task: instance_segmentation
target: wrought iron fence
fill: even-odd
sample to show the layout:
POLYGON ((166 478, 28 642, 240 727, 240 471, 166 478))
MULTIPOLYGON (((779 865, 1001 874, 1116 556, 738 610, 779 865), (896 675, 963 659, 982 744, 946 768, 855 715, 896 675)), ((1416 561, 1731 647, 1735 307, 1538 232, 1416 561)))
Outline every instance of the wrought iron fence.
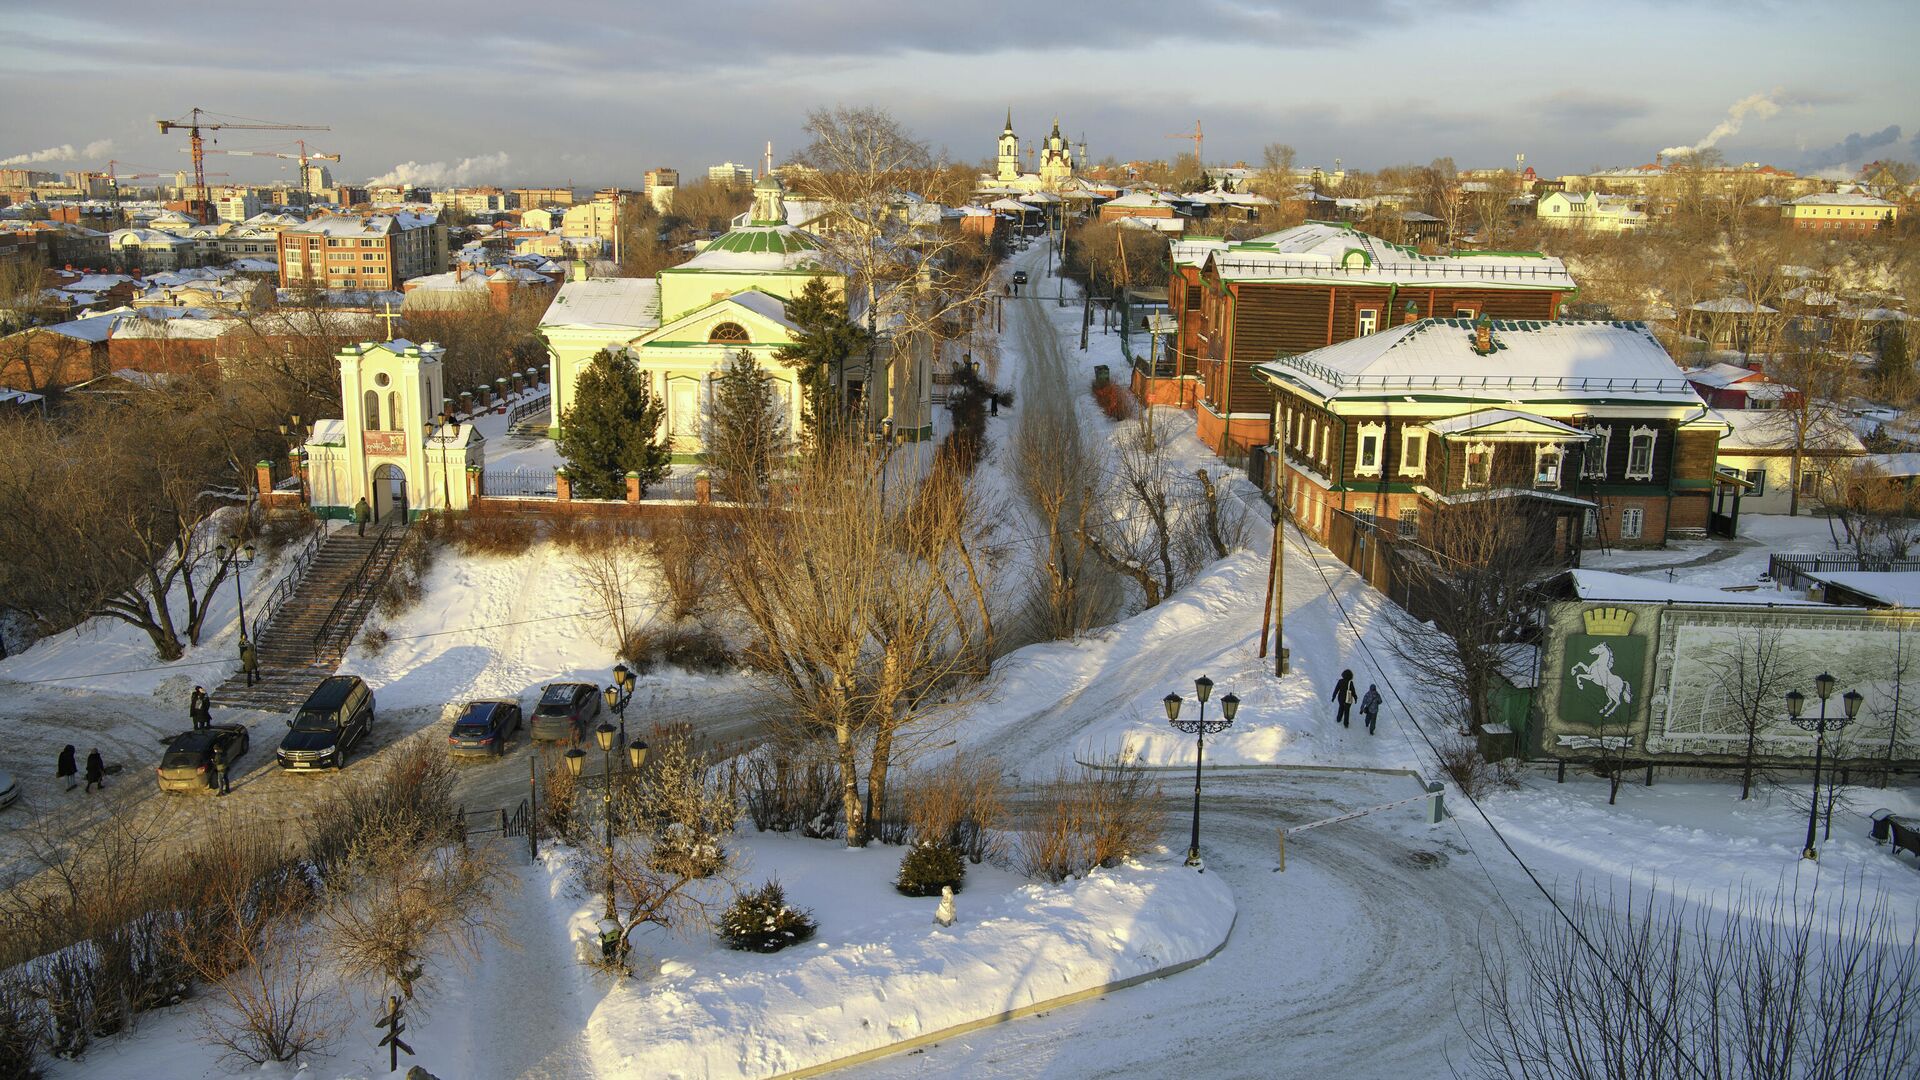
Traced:
POLYGON ((556 498, 558 493, 557 477, 551 469, 518 468, 509 470, 504 469, 488 470, 483 473, 482 492, 485 497, 517 497, 556 498))
POLYGON ((525 420, 537 414, 548 410, 550 405, 550 391, 541 391, 518 402, 509 410, 507 426, 511 432, 525 420))
POLYGON ((1920 559, 1864 559, 1848 554, 1823 555, 1819 554, 1774 554, 1769 557, 1769 576, 1776 585, 1784 589, 1803 590, 1817 584, 1810 575, 1822 573, 1868 571, 1895 572, 1920 572, 1920 559))

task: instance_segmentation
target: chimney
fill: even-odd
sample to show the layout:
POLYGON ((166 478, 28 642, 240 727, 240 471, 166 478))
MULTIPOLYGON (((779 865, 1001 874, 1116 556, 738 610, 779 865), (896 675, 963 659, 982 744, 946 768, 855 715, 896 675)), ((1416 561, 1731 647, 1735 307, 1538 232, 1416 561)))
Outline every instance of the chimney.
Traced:
POLYGON ((1474 351, 1482 356, 1489 355, 1493 350, 1491 331, 1491 320, 1483 313, 1474 325, 1474 351))
POLYGON ((1406 305, 1403 316, 1403 325, 1412 324, 1418 320, 1418 315, 1417 304, 1413 301, 1409 301, 1406 305))

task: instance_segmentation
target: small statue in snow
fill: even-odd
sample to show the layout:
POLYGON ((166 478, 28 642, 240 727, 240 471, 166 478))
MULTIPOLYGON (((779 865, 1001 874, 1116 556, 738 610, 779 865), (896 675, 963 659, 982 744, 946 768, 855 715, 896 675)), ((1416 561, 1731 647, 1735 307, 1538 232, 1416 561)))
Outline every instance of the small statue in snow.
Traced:
POLYGON ((955 920, 954 896, 952 886, 942 886, 941 900, 936 912, 934 922, 943 927, 950 927, 955 920))

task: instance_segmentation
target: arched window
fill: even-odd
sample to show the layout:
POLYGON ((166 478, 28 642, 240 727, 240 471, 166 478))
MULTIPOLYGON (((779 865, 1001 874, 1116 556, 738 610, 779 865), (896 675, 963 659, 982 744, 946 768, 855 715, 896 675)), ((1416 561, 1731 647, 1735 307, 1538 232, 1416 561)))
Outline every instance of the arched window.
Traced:
POLYGON ((731 322, 723 322, 714 326, 710 332, 709 343, 726 344, 744 344, 750 341, 747 331, 737 323, 731 322))
POLYGON ((389 430, 397 431, 402 430, 400 407, 400 397, 397 391, 389 391, 388 399, 389 430))
POLYGON ((363 403, 363 421, 365 430, 380 430, 380 411, 378 395, 375 391, 369 390, 365 392, 363 403))

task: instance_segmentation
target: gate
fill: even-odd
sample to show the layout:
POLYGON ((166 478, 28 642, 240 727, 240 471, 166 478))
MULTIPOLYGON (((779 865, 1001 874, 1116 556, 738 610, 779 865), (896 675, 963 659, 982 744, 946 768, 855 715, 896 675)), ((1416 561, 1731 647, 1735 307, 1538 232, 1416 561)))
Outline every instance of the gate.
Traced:
POLYGON ((480 810, 468 810, 463 806, 458 812, 462 842, 466 843, 477 837, 496 835, 507 837, 527 836, 531 828, 532 814, 529 800, 523 799, 513 811, 503 808, 480 810))

